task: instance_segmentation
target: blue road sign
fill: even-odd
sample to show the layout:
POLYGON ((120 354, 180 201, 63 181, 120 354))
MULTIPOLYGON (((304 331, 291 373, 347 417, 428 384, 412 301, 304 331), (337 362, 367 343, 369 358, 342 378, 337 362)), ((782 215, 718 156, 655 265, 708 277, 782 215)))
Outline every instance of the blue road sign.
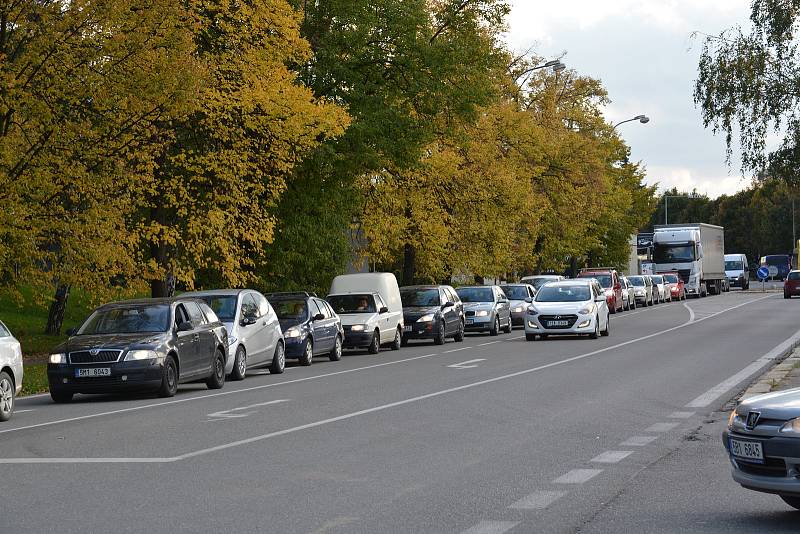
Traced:
POLYGON ((768 267, 764 266, 763 266, 759 268, 757 272, 757 276, 761 281, 765 281, 770 275, 768 267))

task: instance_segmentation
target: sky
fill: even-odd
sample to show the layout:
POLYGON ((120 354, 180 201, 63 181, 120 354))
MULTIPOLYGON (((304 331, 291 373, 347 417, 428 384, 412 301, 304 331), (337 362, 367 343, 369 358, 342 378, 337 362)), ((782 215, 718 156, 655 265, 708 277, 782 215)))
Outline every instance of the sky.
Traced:
POLYGON ((692 38, 693 32, 716 34, 737 24, 747 25, 751 0, 512 0, 512 8, 507 39, 510 47, 516 52, 532 49, 532 53, 549 60, 564 55, 562 61, 579 74, 601 79, 612 101, 605 111, 608 120, 615 123, 643 113, 651 118, 649 123, 630 122, 619 127, 621 135, 631 147, 633 161, 641 161, 646 166, 648 184, 658 183, 660 189, 696 190, 713 198, 746 188, 751 181, 742 174, 736 161, 729 167, 726 163, 724 137, 704 128, 692 96, 703 37, 692 38))

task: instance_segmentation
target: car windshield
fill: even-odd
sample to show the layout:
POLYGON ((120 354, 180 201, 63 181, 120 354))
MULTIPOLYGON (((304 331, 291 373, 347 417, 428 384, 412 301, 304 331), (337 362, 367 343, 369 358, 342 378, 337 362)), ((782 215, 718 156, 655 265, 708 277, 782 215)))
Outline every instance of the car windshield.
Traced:
POLYGON ((664 275, 664 279, 669 283, 678 283, 678 279, 677 275, 664 275))
POLYGON ((766 265, 783 266, 789 265, 789 257, 786 255, 769 255, 771 256, 766 256, 764 261, 766 265))
POLYGON ((170 319, 170 308, 168 304, 138 304, 140 305, 118 306, 97 310, 85 322, 78 331, 76 335, 119 334, 164 332, 169 329, 170 319))
POLYGON ((272 302, 274 308, 279 320, 304 320, 308 315, 308 307, 305 299, 279 299, 272 302))
POLYGON ((793 281, 800 280, 800 271, 789 272, 787 279, 793 281))
POLYGON ((400 291, 402 305, 405 307, 419 307, 440 306, 440 298, 438 289, 429 289, 414 289, 402 290, 400 291))
POLYGON ((682 244, 655 244, 653 251, 653 261, 656 263, 672 263, 691 262, 695 261, 695 253, 693 243, 686 243, 682 244))
POLYGON ((733 271, 742 270, 744 269, 743 264, 743 262, 739 261, 725 261, 725 270, 728 271, 733 271))
POLYGON ((593 273, 585 273, 579 276, 581 278, 593 278, 597 279, 601 286, 605 288, 610 288, 612 285, 612 279, 611 275, 607 274, 593 273))
POLYGON ((196 297, 202 300, 212 309, 221 322, 234 322, 236 311, 237 295, 208 295, 196 297))
POLYGON ((588 285, 551 285, 549 286, 543 286, 538 293, 535 300, 537 302, 579 302, 591 300, 591 292, 588 285))
POLYGON ((461 300, 466 303, 481 302, 494 302, 493 292, 491 288, 478 288, 469 287, 465 288, 458 288, 457 293, 461 300))
POLYGON ((641 277, 637 276, 633 276, 628 278, 629 282, 634 286, 640 286, 638 287, 644 286, 646 285, 644 279, 641 277))
POLYGON ((524 281, 532 285, 537 290, 546 283, 555 280, 554 278, 550 277, 536 277, 538 278, 525 279, 524 281))
POLYGON ((663 284, 664 282, 662 276, 658 275, 653 275, 652 278, 654 284, 663 284))
POLYGON ((529 297, 529 296, 526 286, 516 285, 507 285, 505 286, 501 286, 507 297, 511 300, 524 300, 529 297))
POLYGON ((376 313, 375 301, 373 296, 368 294, 353 294, 351 295, 333 295, 328 297, 329 304, 333 307, 337 314, 368 313, 376 313))

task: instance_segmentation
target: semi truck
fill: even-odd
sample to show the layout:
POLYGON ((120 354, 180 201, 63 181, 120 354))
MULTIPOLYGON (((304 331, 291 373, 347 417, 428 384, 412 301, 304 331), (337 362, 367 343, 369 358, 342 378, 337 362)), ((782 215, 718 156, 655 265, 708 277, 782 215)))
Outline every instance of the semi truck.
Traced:
POLYGON ((726 286, 724 255, 724 229, 719 226, 701 223, 689 224, 659 225, 654 226, 653 245, 653 255, 654 269, 656 273, 677 272, 684 282, 687 296, 703 297, 709 294, 719 294, 726 286))

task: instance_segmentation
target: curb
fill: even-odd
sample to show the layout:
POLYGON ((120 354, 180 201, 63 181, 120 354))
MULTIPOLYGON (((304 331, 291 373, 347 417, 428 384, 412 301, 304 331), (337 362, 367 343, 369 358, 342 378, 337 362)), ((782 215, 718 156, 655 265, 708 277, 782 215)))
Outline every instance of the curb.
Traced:
POLYGON ((746 389, 739 399, 740 402, 750 397, 767 393, 780 389, 781 384, 792 372, 796 367, 800 367, 800 348, 795 347, 789 351, 777 360, 779 363, 768 370, 746 389))

